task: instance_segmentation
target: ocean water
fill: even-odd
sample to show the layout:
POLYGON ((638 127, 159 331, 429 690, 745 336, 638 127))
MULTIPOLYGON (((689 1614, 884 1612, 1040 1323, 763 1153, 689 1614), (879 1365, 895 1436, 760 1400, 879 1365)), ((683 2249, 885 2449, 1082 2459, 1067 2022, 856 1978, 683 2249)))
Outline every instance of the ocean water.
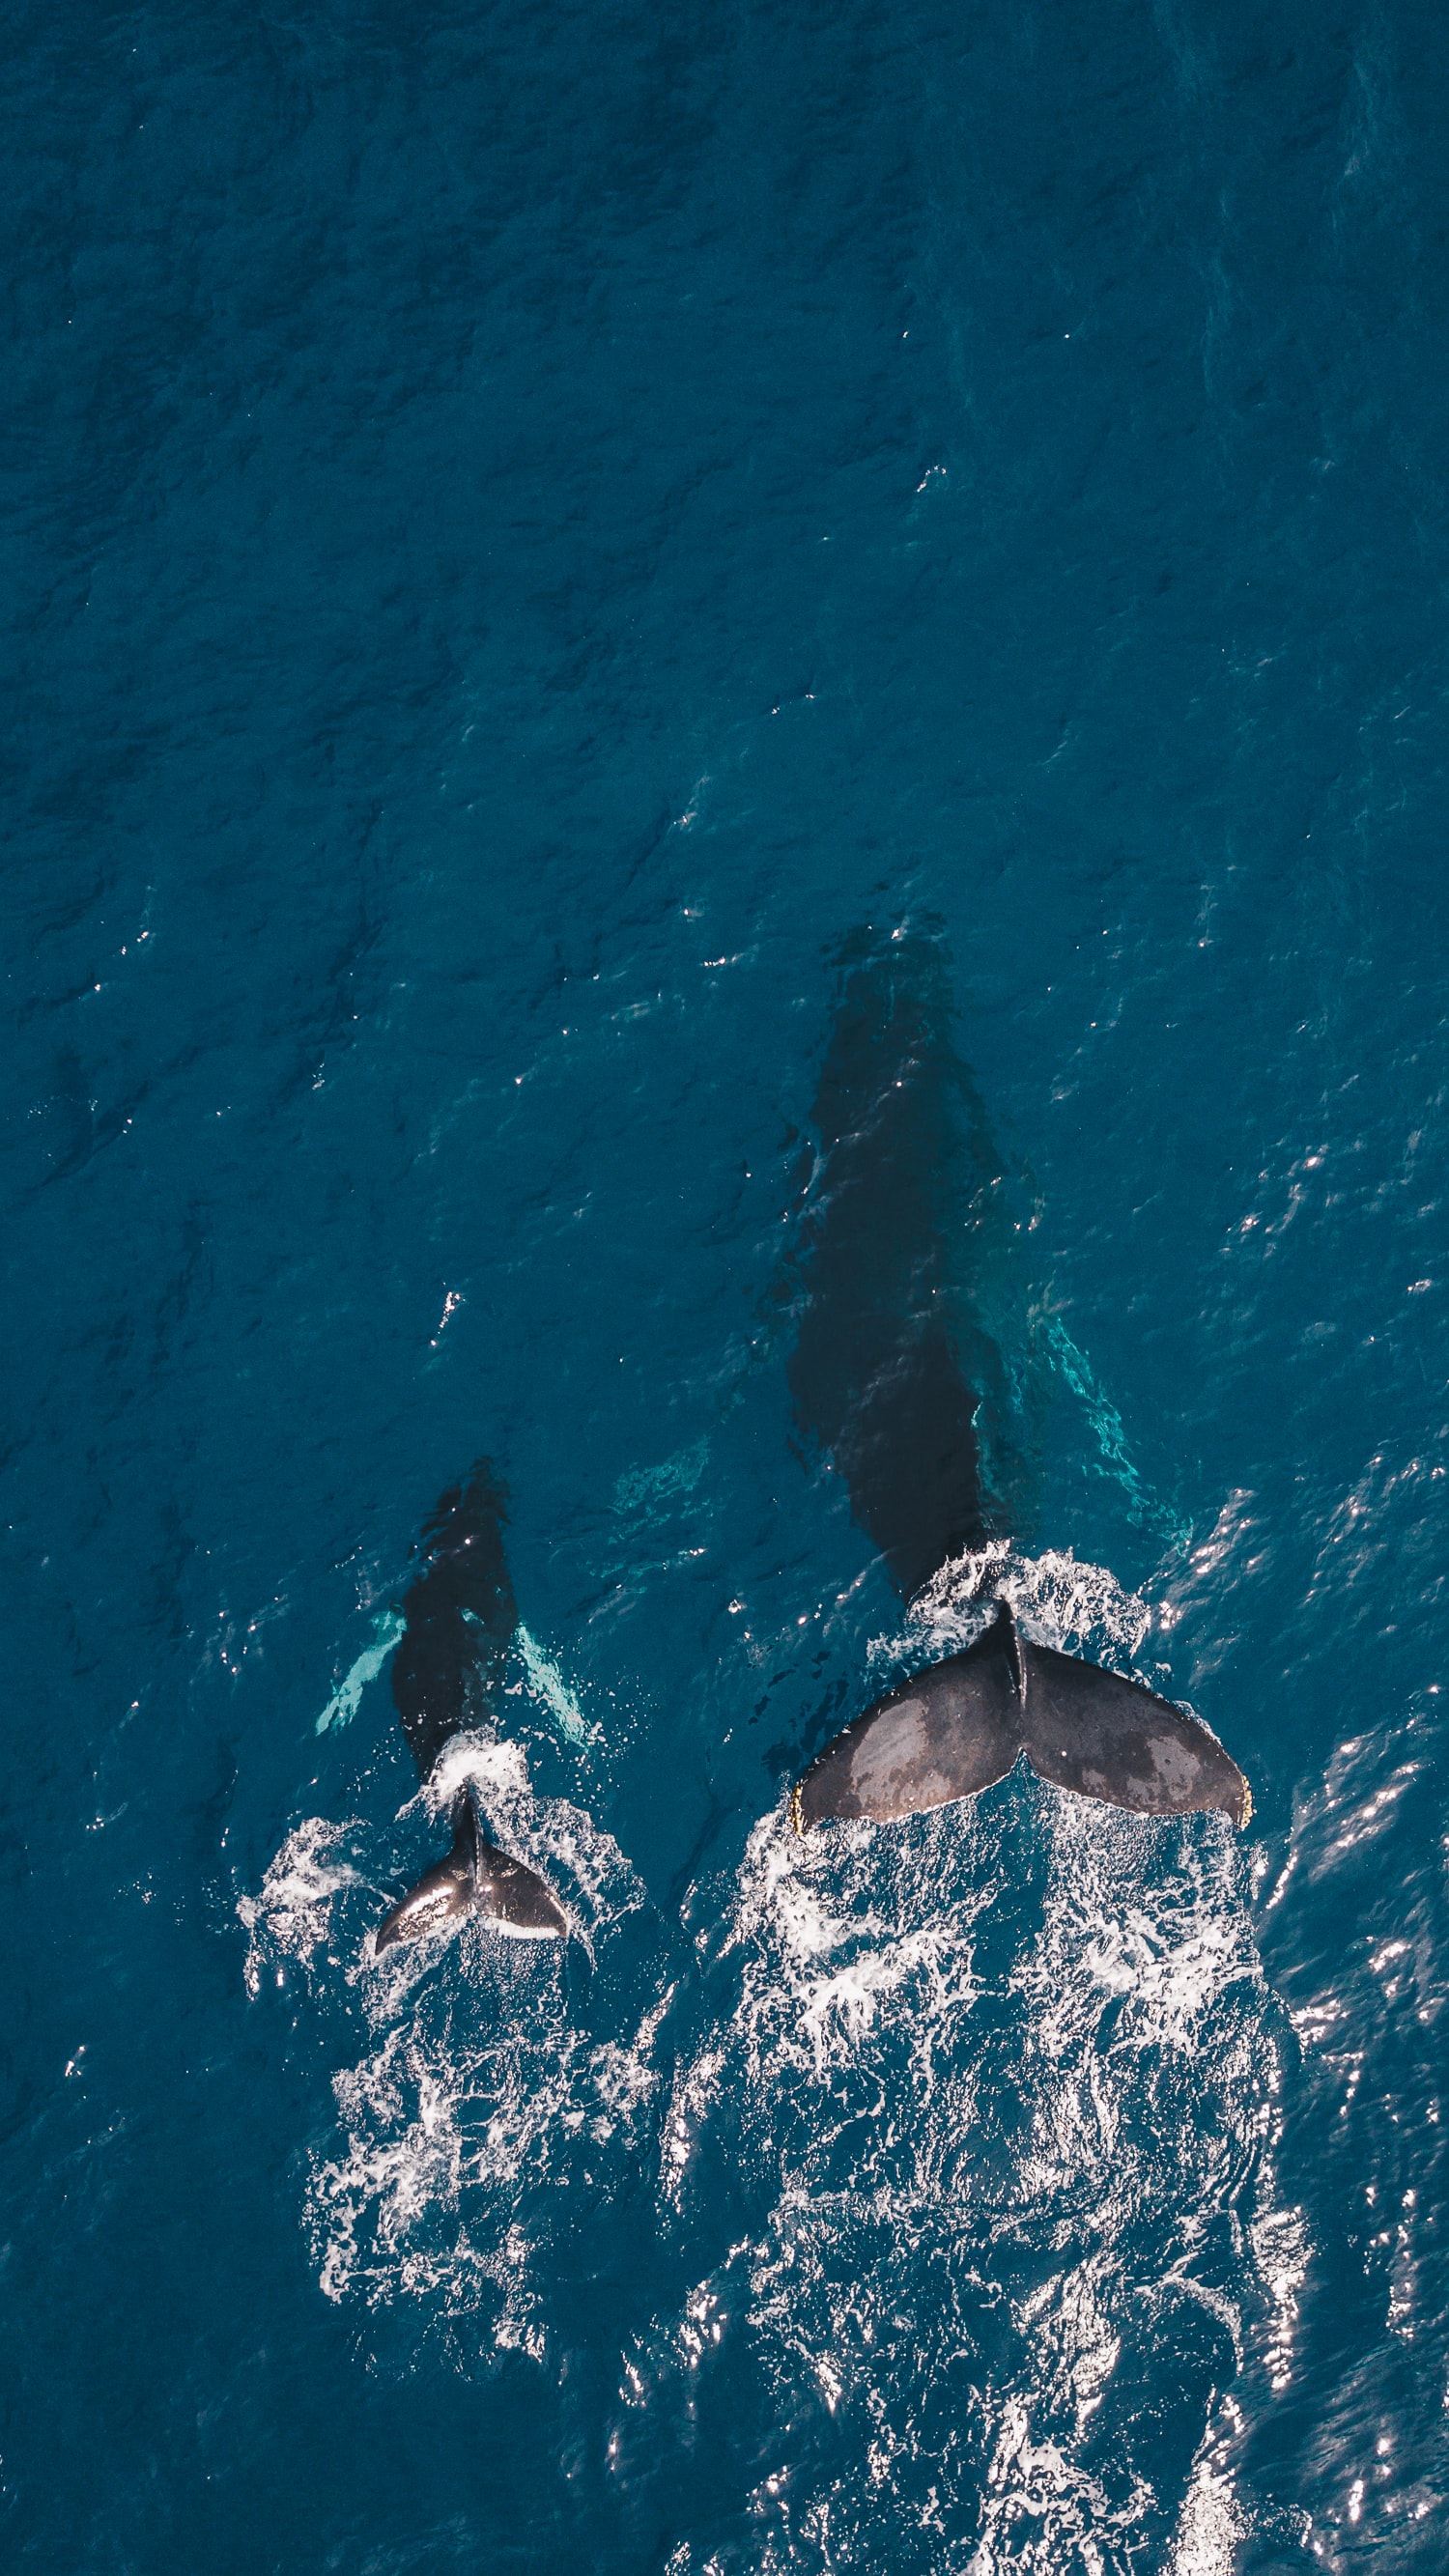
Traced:
POLYGON ((1445 1543, 1449 1519, 1445 785, 1449 39, 1425 5, 841 5, 239 9, 10 9, 4 118, 5 1368, 0 2527, 7 2566, 101 2576, 786 2576, 1247 2576, 1290 2567, 1440 2569, 1449 2546, 1445 1543), (952 958, 959 1044, 1014 1194, 1016 1287, 1048 1388, 1023 1525, 905 1617, 836 1487, 793 1436, 779 1282, 841 940, 864 921, 933 926, 952 958), (970 1635, 987 1573, 1042 1634, 1137 1668, 1206 1717, 1251 1775, 1253 1822, 1153 1825, 1014 1779, 973 1807, 796 1842, 784 1798, 804 1759, 902 1663, 970 1635), (411 1548, 435 1497, 486 1450, 508 1475, 520 1634, 498 1725, 447 1757, 569 1903, 578 1936, 560 1953, 487 1936, 369 1961, 370 1928, 436 1847, 384 1677, 411 1548))

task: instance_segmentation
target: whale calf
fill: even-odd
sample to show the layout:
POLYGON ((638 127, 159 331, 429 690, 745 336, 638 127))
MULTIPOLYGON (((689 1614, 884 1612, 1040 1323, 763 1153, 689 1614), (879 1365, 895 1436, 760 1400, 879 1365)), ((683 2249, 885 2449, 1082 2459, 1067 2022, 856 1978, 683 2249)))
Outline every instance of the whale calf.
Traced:
MULTIPOLYGON (((940 940, 925 931, 896 929, 889 937, 858 931, 841 950, 838 999, 812 1118, 819 1146, 800 1239, 801 1320, 788 1372, 800 1431, 846 1481, 855 1520, 873 1542, 907 1603, 948 1561, 1006 1532, 1011 1486, 1020 1479, 1011 1436, 1012 1384, 986 1321, 1010 1230, 1002 1173, 950 1035, 950 989, 940 940)), ((827 1745, 795 1786, 790 1811, 800 1833, 829 1818, 896 1819, 976 1793, 1004 1778, 1021 1756, 1053 1786, 1148 1815, 1218 1809, 1245 1826, 1252 1803, 1246 1778, 1207 1726, 1135 1681, 1029 1641, 1004 1600, 977 1642, 888 1692, 827 1745)))
MULTIPOLYGON (((403 1599, 404 1631, 394 1655, 391 1680, 394 1701, 421 1778, 428 1779, 446 1745, 460 1732, 489 1716, 518 1617, 503 1544, 507 1496, 488 1459, 477 1461, 465 1481, 444 1493, 425 1527, 421 1544, 427 1563, 403 1599)), ((465 1790, 452 1807, 453 1847, 391 1909, 373 1937, 375 1951, 456 1925, 470 1914, 516 1937, 550 1940, 567 1935, 567 1916, 546 1883, 523 1863, 495 1848, 482 1833, 471 1790, 465 1790)))

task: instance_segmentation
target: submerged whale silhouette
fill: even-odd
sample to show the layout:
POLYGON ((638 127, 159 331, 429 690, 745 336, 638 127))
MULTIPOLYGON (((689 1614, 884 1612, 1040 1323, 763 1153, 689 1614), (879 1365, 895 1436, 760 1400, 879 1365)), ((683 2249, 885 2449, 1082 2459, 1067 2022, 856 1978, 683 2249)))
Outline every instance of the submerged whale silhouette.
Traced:
MULTIPOLYGON (((819 1152, 800 1238, 801 1322, 788 1374, 801 1430, 846 1480, 853 1511, 907 1602, 949 1561, 1004 1531, 1014 1469, 1009 1381, 982 1312, 991 1298, 991 1265, 1010 1227, 1002 1175, 951 1040, 949 978, 939 939, 922 931, 861 931, 842 949, 837 1005, 813 1114, 819 1152)), ((1142 1813, 1172 1815, 1217 1808, 1245 1826, 1252 1808, 1247 1780, 1207 1726, 1136 1682, 1024 1639, 1005 1600, 982 1638, 886 1694, 826 1746, 795 1786, 790 1809, 799 1832, 829 1817, 891 1820, 979 1792, 1006 1776, 1021 1754, 1051 1784, 1142 1813)))
MULTIPOLYGON (((476 1462, 466 1482, 444 1493, 425 1527, 421 1544, 429 1561, 402 1601, 405 1628, 392 1662, 392 1694, 421 1778, 427 1779, 450 1740, 488 1714, 518 1617, 503 1545, 507 1495, 487 1459, 476 1462)), ((453 1841, 449 1855, 426 1872, 390 1911, 374 1936, 375 1951, 457 1924, 470 1913, 516 1937, 541 1939, 565 1936, 568 1918, 545 1882, 523 1863, 497 1849, 483 1837, 471 1791, 464 1791, 452 1809, 453 1841)))

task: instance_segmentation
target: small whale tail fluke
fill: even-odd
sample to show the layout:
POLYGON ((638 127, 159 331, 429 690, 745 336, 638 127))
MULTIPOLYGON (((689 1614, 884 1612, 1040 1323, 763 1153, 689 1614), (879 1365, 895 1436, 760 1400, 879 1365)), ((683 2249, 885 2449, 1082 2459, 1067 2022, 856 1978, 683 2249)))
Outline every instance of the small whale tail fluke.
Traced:
POLYGON ((1205 1724, 1136 1683, 1093 1664, 1035 1645, 1020 1635, 1008 1603, 1000 1602, 994 1622, 974 1644, 891 1691, 824 1748, 793 1793, 792 1814, 798 1831, 829 1817, 893 1820, 976 1793, 1006 1776, 1022 1752, 1040 1777, 1062 1788, 1143 1814, 1172 1815, 1217 1808, 1243 1828, 1251 1815, 1251 1793, 1243 1774, 1205 1724))
POLYGON ((374 1936, 375 1955, 393 1945, 456 1927, 469 1914, 518 1939, 553 1939, 566 1937, 569 1921, 546 1882, 524 1864, 497 1849, 483 1838, 471 1795, 464 1794, 453 1811, 454 1837, 449 1855, 426 1872, 387 1915, 374 1936))

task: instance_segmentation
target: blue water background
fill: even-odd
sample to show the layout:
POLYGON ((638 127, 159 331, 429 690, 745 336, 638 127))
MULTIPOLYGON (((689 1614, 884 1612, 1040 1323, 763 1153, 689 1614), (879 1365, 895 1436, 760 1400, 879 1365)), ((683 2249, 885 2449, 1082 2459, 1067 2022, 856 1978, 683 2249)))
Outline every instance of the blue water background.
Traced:
POLYGON ((4 121, 5 1463, 3 2522, 8 2565, 163 2576, 444 2571, 1250 2570, 1444 2565, 1449 2314, 1442 2095, 1445 1922, 1445 781, 1449 60, 1442 12, 1410 6, 604 6, 9 11, 4 121), (828 1016, 831 945, 866 918, 943 925, 966 1054, 1020 1210, 1020 1278, 1056 1383, 1016 1578, 1048 1630, 1082 1566, 1081 1637, 1194 1703, 1251 1773, 1252 1828, 1142 1826, 1016 1780, 986 1802, 802 1860, 780 1825, 785 1784, 911 1639, 838 1494, 793 1447, 775 1280, 828 1016), (512 1484, 511 1570, 537 1663, 509 1695, 493 1790, 588 1932, 561 1961, 469 1937, 389 1983, 363 1957, 383 1904, 436 1847, 381 1678, 320 1736, 316 1723, 386 1617, 433 1499, 484 1449, 512 1484))

